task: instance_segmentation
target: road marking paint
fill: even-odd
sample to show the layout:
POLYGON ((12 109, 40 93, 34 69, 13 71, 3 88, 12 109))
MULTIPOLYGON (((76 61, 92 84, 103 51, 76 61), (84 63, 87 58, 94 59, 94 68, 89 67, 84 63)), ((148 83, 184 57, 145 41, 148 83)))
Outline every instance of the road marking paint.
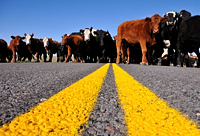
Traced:
POLYGON ((168 104, 159 98, 151 91, 146 87, 141 84, 137 81, 131 76, 117 65, 113 63, 113 68, 115 77, 115 81, 118 89, 118 93, 120 101, 125 112, 125 119, 127 126, 127 132, 129 135, 140 136, 159 135, 163 136, 167 135, 172 136, 178 135, 183 136, 195 136, 200 135, 200 131, 194 121, 190 120, 175 109, 170 107, 168 104))
POLYGON ((89 116, 90 112, 94 106, 95 102, 96 102, 97 96, 100 90, 104 79, 107 73, 108 68, 110 64, 108 63, 98 69, 94 72, 61 91, 32 109, 30 111, 15 118, 11 123, 5 124, 0 128, 0 136, 18 136, 22 135, 26 136, 30 135, 31 136, 52 136, 50 135, 71 136, 78 135, 84 128, 87 123, 89 116))

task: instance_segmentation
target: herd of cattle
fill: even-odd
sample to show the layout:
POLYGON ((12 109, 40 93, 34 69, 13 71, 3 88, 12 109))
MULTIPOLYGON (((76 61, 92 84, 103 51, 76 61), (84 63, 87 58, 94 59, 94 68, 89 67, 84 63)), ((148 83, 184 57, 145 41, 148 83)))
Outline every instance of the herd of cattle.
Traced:
POLYGON ((200 46, 200 16, 191 16, 191 13, 185 10, 183 10, 178 13, 173 11, 168 12, 162 17, 157 14, 151 17, 147 17, 144 19, 128 21, 124 22, 118 26, 118 30, 117 35, 112 37, 108 31, 98 30, 92 28, 86 28, 83 30, 62 36, 62 42, 59 42, 46 37, 42 39, 34 38, 34 34, 24 34, 24 37, 18 36, 11 36, 11 39, 9 47, 4 39, 0 39, 0 62, 16 62, 16 53, 19 61, 22 61, 35 59, 34 54, 39 63, 43 56, 44 63, 47 61, 47 53, 49 56, 49 62, 52 62, 53 54, 57 54, 57 62, 67 62, 71 61, 71 55, 74 54, 74 62, 105 62, 128 63, 139 63, 142 65, 152 65, 156 64, 161 65, 166 65, 183 66, 183 65, 200 67, 200 61, 197 60, 200 56, 199 50, 200 46), (187 54, 195 52, 197 56, 189 55, 187 54), (26 38, 26 42, 22 41, 26 38))

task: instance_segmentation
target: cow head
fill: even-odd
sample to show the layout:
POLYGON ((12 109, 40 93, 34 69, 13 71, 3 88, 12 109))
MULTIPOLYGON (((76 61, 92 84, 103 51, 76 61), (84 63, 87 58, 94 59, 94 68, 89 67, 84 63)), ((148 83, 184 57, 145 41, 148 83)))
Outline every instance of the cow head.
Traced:
POLYGON ((84 41, 86 42, 90 41, 91 37, 91 36, 96 37, 95 31, 97 30, 95 28, 94 30, 92 26, 89 30, 89 28, 85 28, 83 34, 84 32, 84 41))
POLYGON ((185 20, 191 17, 191 13, 185 10, 183 10, 179 12, 178 15, 178 21, 180 22, 185 20))
POLYGON ((47 52, 48 52, 49 40, 49 38, 48 37, 44 37, 43 39, 44 47, 46 51, 47 52))
POLYGON ((22 45, 23 41, 21 40, 25 39, 25 37, 17 36, 11 36, 12 40, 12 45, 13 43, 15 47, 16 46, 22 45))
POLYGON ((62 40, 61 45, 64 46, 68 45, 69 43, 70 35, 66 34, 63 36, 62 35, 62 40))
POLYGON ((34 35, 32 32, 32 35, 28 34, 25 33, 24 36, 25 34, 26 41, 26 45, 31 45, 31 40, 34 35))
POLYGON ((85 28, 84 31, 84 41, 90 41, 90 29, 89 28, 85 28))
POLYGON ((167 12, 164 16, 170 17, 169 18, 167 22, 166 22, 168 26, 175 26, 177 20, 176 20, 178 16, 178 13, 174 11, 171 11, 167 12))
POLYGON ((159 33, 160 25, 160 23, 161 21, 166 22, 168 19, 168 17, 163 17, 163 18, 157 14, 156 14, 150 18, 148 17, 147 16, 145 20, 148 22, 150 22, 150 27, 153 33, 155 34, 159 33))
POLYGON ((98 30, 93 33, 96 35, 97 42, 98 42, 100 46, 104 46, 105 45, 105 41, 106 41, 111 38, 112 40, 112 37, 111 37, 109 32, 108 31, 98 30))

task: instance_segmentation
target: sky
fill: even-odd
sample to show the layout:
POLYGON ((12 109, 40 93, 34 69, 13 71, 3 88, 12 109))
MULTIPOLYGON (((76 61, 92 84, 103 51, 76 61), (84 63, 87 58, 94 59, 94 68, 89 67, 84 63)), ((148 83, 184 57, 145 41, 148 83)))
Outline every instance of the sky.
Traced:
POLYGON ((190 12, 192 16, 200 14, 200 0, 164 0, 166 1, 160 0, 0 0, 0 39, 4 39, 9 45, 11 40, 11 36, 24 36, 24 33, 29 34, 34 33, 34 38, 41 38, 48 37, 59 42, 63 39, 60 37, 65 34, 69 34, 73 32, 79 32, 80 29, 88 28, 92 27, 96 29, 101 29, 110 32, 111 36, 117 35, 117 29, 120 24, 126 21, 131 20, 144 19, 144 18, 153 16, 154 14, 158 14, 161 16, 169 11, 174 11, 179 12, 184 9, 190 12))

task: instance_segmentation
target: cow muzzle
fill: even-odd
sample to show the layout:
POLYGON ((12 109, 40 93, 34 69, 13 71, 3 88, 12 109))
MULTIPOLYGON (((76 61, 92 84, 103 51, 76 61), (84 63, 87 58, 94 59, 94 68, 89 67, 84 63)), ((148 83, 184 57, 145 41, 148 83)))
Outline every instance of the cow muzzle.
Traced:
POLYGON ((153 30, 154 35, 155 34, 159 33, 159 30, 153 30))

